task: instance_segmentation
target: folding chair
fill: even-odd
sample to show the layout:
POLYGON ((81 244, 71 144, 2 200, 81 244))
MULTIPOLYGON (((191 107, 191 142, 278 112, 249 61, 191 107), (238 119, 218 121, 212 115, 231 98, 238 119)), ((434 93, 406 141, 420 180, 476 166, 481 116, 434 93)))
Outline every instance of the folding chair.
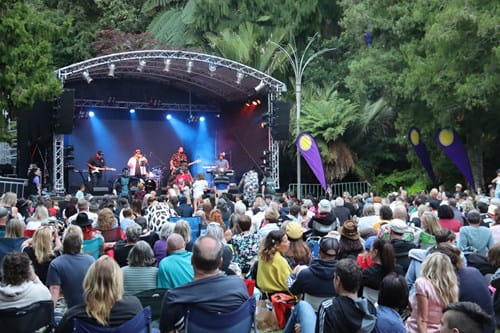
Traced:
POLYGON ((194 306, 189 309, 185 317, 185 332, 188 333, 250 333, 254 322, 254 318, 256 307, 256 301, 253 296, 246 301, 237 309, 229 313, 222 313, 218 312, 212 313, 206 312, 194 306))
POLYGON ((0 310, 0 326, 2 332, 17 333, 31 333, 45 326, 53 327, 54 304, 52 300, 41 301, 22 308, 9 308, 0 310))
POLYGON ((164 295, 168 289, 162 288, 154 288, 156 289, 151 289, 140 292, 135 295, 140 301, 143 307, 151 307, 151 312, 152 320, 159 320, 161 315, 161 307, 164 295))
POLYGON ((151 327, 151 309, 148 307, 146 307, 134 317, 128 321, 119 326, 113 327, 105 327, 94 325, 88 323, 83 320, 76 318, 73 319, 73 333, 148 333, 152 332, 151 327))

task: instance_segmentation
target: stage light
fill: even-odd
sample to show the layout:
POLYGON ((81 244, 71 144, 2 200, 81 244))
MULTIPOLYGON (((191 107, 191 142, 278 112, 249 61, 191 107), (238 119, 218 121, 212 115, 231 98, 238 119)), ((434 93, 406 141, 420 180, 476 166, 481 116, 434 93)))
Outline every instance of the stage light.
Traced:
POLYGON ((212 64, 209 64, 208 68, 210 72, 210 76, 211 74, 212 76, 217 69, 216 65, 212 64))
POLYGON ((250 107, 251 104, 248 100, 245 104, 246 107, 250 107))
POLYGON ((216 118, 220 118, 222 116, 220 114, 216 114, 216 118))
POLYGON ((236 84, 239 85, 240 85, 244 77, 244 74, 240 72, 237 72, 236 77, 236 84))
POLYGON ((165 59, 164 62, 164 66, 165 64, 164 70, 165 72, 169 72, 171 63, 171 59, 165 59))
POLYGON ((133 108, 131 108, 130 110, 129 108, 129 113, 133 114, 137 111, 133 108))
POLYGON ((193 61, 188 61, 187 64, 187 73, 191 73, 192 71, 193 65, 194 65, 193 61))
POLYGON ((83 72, 82 71, 82 75, 84 79, 85 79, 88 84, 90 84, 93 80, 90 75, 88 71, 87 70, 83 72))
POLYGON ((264 88, 265 87, 265 83, 263 81, 259 81, 261 82, 255 87, 254 88, 256 92, 258 92, 264 88))
POLYGON ((89 111, 88 114, 90 118, 91 116, 91 118, 95 116, 95 112, 93 111, 89 111))
POLYGON ((204 122, 205 121, 205 117, 203 116, 202 115, 199 119, 200 122, 204 122))
POLYGON ((253 100, 255 101, 252 101, 252 105, 257 106, 258 105, 257 101, 253 100))
POLYGON ((263 129, 267 128, 268 126, 269 128, 269 123, 263 121, 263 122, 260 123, 260 127, 263 129))
POLYGON ((138 71, 141 72, 142 72, 144 68, 146 65, 146 61, 143 59, 142 58, 139 62, 139 64, 137 68, 138 71))
POLYGON ((255 102, 258 104, 256 105, 260 105, 261 104, 261 100, 260 99, 256 99, 255 102))
POLYGON ((171 114, 167 114, 166 117, 167 120, 171 120, 172 119, 172 115, 171 114))
POLYGON ((114 73, 116 68, 116 65, 114 63, 110 63, 108 66, 109 71, 108 74, 109 77, 114 77, 114 73))

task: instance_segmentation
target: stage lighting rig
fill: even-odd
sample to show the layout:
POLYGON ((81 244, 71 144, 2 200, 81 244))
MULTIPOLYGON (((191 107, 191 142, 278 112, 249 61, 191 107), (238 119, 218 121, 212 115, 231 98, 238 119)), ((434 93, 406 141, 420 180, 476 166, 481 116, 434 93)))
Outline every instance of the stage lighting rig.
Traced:
POLYGON ((82 71, 82 75, 85 80, 89 85, 93 80, 90 75, 90 74, 87 70, 83 72, 82 71))

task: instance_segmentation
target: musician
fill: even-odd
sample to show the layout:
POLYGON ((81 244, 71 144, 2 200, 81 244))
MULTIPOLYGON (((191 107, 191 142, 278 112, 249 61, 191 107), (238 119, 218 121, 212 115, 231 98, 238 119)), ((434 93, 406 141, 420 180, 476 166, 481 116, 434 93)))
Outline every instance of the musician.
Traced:
POLYGON ((215 162, 216 168, 218 171, 223 171, 228 170, 230 169, 229 164, 229 163, 225 157, 225 152, 221 152, 220 154, 219 152, 218 158, 215 162))
POLYGON ((148 161, 146 157, 142 155, 142 153, 140 149, 136 149, 135 152, 134 156, 133 156, 128 160, 128 164, 127 165, 130 171, 130 176, 134 177, 143 178, 147 175, 147 171, 148 161))
POLYGON ((99 185, 102 178, 102 173, 101 171, 106 169, 106 165, 103 152, 99 149, 95 154, 94 156, 90 157, 87 163, 89 174, 91 181, 92 188, 99 185))
POLYGON ((179 146, 177 150, 171 157, 170 161, 170 165, 171 173, 173 174, 176 170, 182 166, 187 166, 188 162, 188 160, 187 155, 186 155, 182 146, 179 146))

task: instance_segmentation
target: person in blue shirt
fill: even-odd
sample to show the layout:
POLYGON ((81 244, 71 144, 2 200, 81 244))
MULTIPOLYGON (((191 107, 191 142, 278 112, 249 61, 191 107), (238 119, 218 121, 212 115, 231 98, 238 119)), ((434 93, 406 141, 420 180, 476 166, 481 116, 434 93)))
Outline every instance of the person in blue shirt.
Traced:
POLYGON ((377 318, 375 326, 374 333, 407 333, 403 321, 399 313, 407 307, 409 293, 408 286, 404 277, 393 272, 387 275, 381 282, 379 291, 377 313, 377 318))
POLYGON ((168 289, 180 286, 192 281, 194 277, 193 267, 191 263, 191 258, 192 254, 186 250, 186 243, 180 234, 172 233, 167 239, 167 250, 168 256, 162 259, 158 268, 158 288, 164 288, 168 289))
POLYGON ((467 216, 467 220, 470 226, 465 226, 461 228, 460 233, 458 244, 460 249, 466 253, 477 253, 481 255, 486 256, 489 248, 491 248, 494 244, 493 237, 491 231, 488 227, 481 226, 481 218, 479 212, 472 210, 467 216))

